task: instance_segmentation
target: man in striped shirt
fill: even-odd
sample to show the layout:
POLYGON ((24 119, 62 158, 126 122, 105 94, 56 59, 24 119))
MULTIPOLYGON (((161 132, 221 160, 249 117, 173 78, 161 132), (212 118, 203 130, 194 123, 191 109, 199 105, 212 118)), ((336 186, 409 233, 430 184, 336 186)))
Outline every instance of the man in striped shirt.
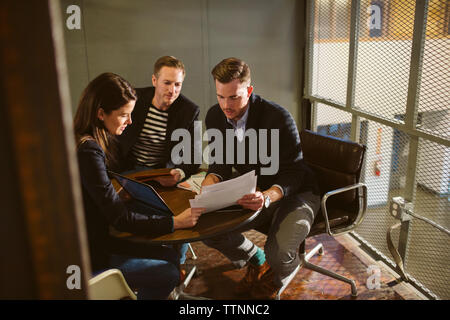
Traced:
MULTIPOLYGON (((171 141, 172 132, 176 129, 181 128, 187 129, 193 138, 194 122, 198 117, 200 111, 198 106, 181 94, 181 90, 185 75, 185 69, 183 63, 175 57, 169 56, 163 56, 156 61, 152 78, 153 87, 136 88, 138 99, 132 114, 132 123, 119 138, 122 160, 122 171, 134 169, 165 168, 175 168, 170 172, 172 176, 167 176, 156 178, 164 186, 174 186, 185 177, 187 178, 192 174, 197 172, 199 165, 194 163, 193 159, 188 163, 183 163, 175 166, 171 160, 171 150, 179 141, 171 141)), ((192 142, 191 151, 192 158, 194 147, 192 142)))

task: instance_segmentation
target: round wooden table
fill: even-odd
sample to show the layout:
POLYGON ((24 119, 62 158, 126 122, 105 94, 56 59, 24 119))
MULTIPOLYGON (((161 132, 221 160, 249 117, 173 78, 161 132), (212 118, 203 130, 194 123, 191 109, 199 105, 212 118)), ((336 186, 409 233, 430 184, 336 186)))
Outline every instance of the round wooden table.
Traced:
MULTIPOLYGON (((203 214, 199 219, 197 225, 188 229, 179 229, 171 233, 156 237, 146 236, 137 236, 130 233, 122 232, 111 230, 111 233, 114 237, 133 242, 141 242, 159 244, 175 244, 199 241, 236 230, 248 224, 256 218, 260 211, 254 211, 246 209, 230 212, 222 212, 218 211, 203 214)), ((175 215, 178 215, 190 206, 189 199, 193 199, 197 195, 193 192, 175 187, 163 187, 156 182, 152 181, 147 181, 160 195, 175 215)), ((146 170, 125 175, 131 178, 139 179, 140 176, 148 175, 152 170, 146 170)), ((113 179, 112 182, 117 191, 121 188, 117 181, 113 179)))

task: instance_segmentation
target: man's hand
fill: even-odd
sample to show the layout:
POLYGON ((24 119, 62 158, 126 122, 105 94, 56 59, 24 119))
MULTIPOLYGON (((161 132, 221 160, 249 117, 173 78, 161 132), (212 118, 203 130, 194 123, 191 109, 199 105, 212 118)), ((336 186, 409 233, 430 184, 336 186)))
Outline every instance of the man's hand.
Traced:
POLYGON ((262 192, 257 191, 257 192, 250 194, 245 195, 240 199, 237 202, 238 204, 247 209, 249 209, 255 211, 259 210, 263 207, 264 203, 264 196, 262 192))
MULTIPOLYGON (((201 185, 201 187, 203 187, 209 185, 215 184, 220 182, 220 178, 213 174, 208 174, 203 181, 201 185)), ((201 189, 200 192, 201 194, 201 189)))
POLYGON ((154 180, 158 182, 163 186, 166 187, 170 187, 174 186, 181 180, 181 176, 178 170, 172 169, 170 172, 170 176, 164 176, 156 177, 154 180))
POLYGON ((250 209, 256 211, 262 209, 264 205, 265 200, 265 196, 269 196, 271 200, 271 203, 281 200, 283 198, 283 194, 280 188, 276 186, 272 186, 272 187, 262 192, 258 191, 252 194, 247 194, 237 201, 237 203, 247 209, 250 209))

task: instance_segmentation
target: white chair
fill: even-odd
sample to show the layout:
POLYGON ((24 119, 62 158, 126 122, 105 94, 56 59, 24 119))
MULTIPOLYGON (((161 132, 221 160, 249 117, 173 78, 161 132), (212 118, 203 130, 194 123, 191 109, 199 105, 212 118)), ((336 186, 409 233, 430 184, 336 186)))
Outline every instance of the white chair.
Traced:
POLYGON ((89 294, 90 300, 137 300, 135 293, 131 290, 126 281, 121 271, 117 269, 110 269, 105 271, 94 277, 88 281, 89 287, 89 294))

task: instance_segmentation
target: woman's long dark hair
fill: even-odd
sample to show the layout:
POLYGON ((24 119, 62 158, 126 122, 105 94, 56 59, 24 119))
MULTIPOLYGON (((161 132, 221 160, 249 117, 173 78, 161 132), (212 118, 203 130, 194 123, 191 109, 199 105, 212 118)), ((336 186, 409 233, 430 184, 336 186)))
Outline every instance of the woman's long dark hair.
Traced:
POLYGON ((132 100, 137 100, 136 93, 129 82, 118 75, 111 73, 103 73, 91 81, 85 89, 82 94, 74 120, 74 129, 77 148, 87 140, 95 140, 101 147, 106 155, 106 164, 109 168, 113 168, 117 166, 117 148, 114 137, 105 127, 103 121, 98 119, 98 111, 101 107, 107 115, 113 111, 118 109, 132 100))

